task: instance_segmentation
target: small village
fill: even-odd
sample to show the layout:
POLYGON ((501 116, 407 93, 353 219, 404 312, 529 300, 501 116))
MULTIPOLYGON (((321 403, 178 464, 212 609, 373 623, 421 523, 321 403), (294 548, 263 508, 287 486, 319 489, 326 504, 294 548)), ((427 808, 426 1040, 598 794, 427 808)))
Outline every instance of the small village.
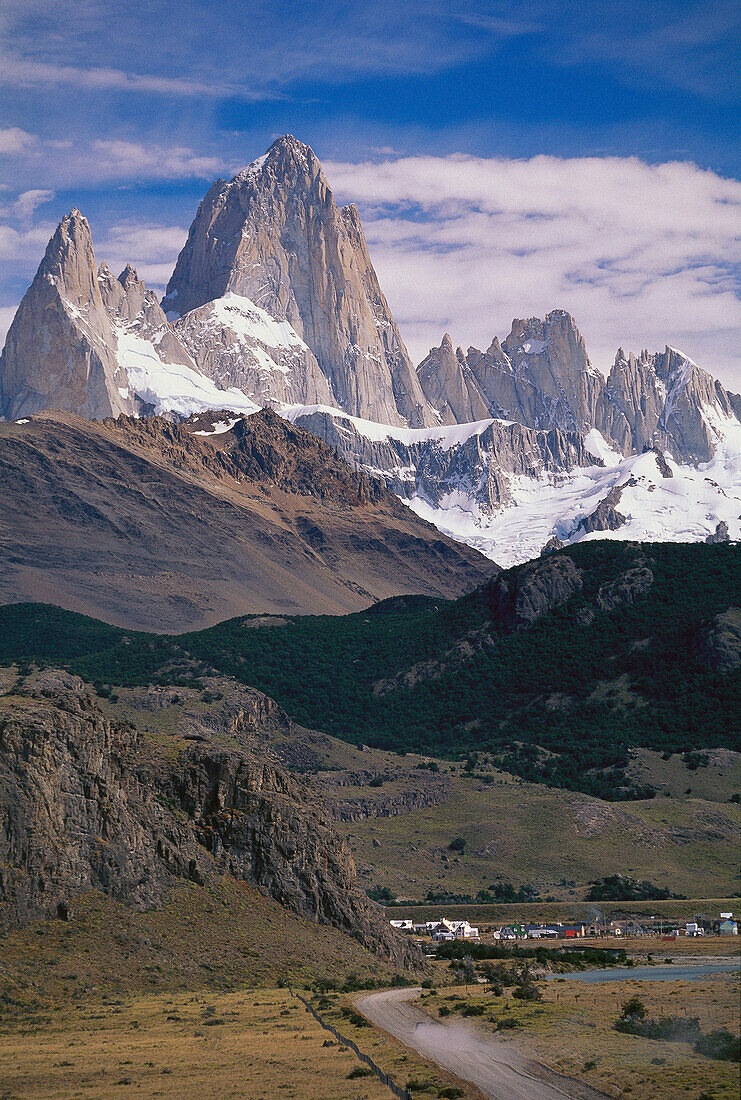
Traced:
POLYGON ((681 937, 734 936, 739 935, 739 922, 731 912, 722 912, 717 918, 692 920, 677 922, 658 917, 616 919, 608 921, 531 923, 527 922, 513 922, 502 926, 490 925, 478 927, 463 919, 439 918, 417 923, 411 918, 390 920, 391 926, 402 932, 439 943, 461 940, 479 940, 513 942, 528 940, 547 940, 551 941, 629 937, 657 937, 666 942, 675 941, 681 937))

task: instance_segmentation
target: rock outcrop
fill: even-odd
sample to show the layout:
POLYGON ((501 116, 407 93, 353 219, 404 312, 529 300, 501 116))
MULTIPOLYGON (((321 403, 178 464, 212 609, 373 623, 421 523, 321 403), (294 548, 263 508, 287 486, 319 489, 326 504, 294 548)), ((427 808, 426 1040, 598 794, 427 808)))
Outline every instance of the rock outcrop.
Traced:
POLYGON ((681 352, 667 345, 663 353, 641 352, 640 357, 619 350, 599 401, 593 425, 624 454, 656 447, 661 451, 669 450, 676 461, 696 464, 712 459, 719 436, 720 421, 733 419, 735 415, 730 396, 722 385, 681 352))
POLYGON ((730 541, 730 537, 728 524, 724 521, 720 521, 716 526, 715 531, 706 537, 705 542, 709 545, 730 541))
POLYGON ((445 415, 459 423, 491 416, 511 420, 535 429, 586 430, 593 426, 597 404, 604 382, 601 375, 591 366, 584 341, 572 317, 565 310, 554 310, 543 320, 535 318, 513 320, 510 333, 502 345, 496 337, 485 352, 470 347, 467 354, 453 353, 449 338, 438 349, 434 349, 419 367, 420 380, 428 400, 445 415))
POLYGON ((29 684, 0 697, 0 924, 10 925, 67 913, 76 894, 94 888, 135 909, 157 907, 177 880, 207 882, 220 873, 254 884, 294 912, 312 920, 335 925, 399 966, 418 961, 413 947, 394 932, 357 885, 355 866, 346 844, 335 832, 316 792, 275 764, 246 749, 196 743, 165 763, 133 727, 105 719, 83 683, 64 672, 38 673, 29 684))
POLYGON ((518 571, 502 573, 488 584, 485 595, 493 620, 508 630, 521 630, 531 626, 550 611, 567 603, 582 590, 583 584, 581 573, 568 555, 554 554, 525 566, 518 571))
POLYGON ((702 663, 714 671, 726 674, 741 667, 741 608, 731 607, 719 614, 708 624, 700 629, 695 640, 695 650, 702 663))
POLYGON ((287 322, 316 358, 337 405, 354 415, 391 424, 406 422, 417 425, 434 422, 406 350, 374 272, 356 208, 352 205, 340 211, 313 150, 289 135, 277 140, 266 154, 228 182, 218 179, 202 201, 168 286, 163 308, 180 316, 232 293, 248 299, 279 322, 287 322))
POLYGON ((464 423, 485 419, 491 416, 491 409, 483 395, 461 348, 454 351, 449 334, 444 335, 440 348, 432 348, 418 368, 418 376, 426 398, 438 412, 443 423, 447 424, 464 423))
POLYGON ((435 507, 441 506, 452 495, 458 494, 486 513, 497 511, 512 501, 511 482, 513 477, 536 478, 590 465, 593 461, 579 432, 566 432, 556 429, 537 431, 514 422, 495 420, 480 422, 469 431, 458 432, 454 429, 399 433, 365 429, 339 414, 321 411, 298 412, 295 422, 327 442, 352 466, 382 478, 393 492, 403 498, 421 497, 435 507))
POLYGON ((58 907, 86 889, 100 889, 133 909, 159 905, 177 877, 205 881, 213 871, 211 861, 194 840, 191 830, 164 808, 138 754, 142 740, 135 730, 105 720, 82 683, 65 673, 46 672, 28 688, 0 697, 0 921, 5 924, 24 923, 32 918, 56 916, 58 907))
POLYGON ((626 517, 617 510, 624 486, 614 486, 598 505, 594 511, 580 521, 578 528, 587 533, 610 530, 614 531, 625 525, 626 517))
POLYGON ((651 569, 646 565, 638 564, 612 580, 600 586, 595 601, 597 607, 604 611, 610 611, 624 604, 633 604, 650 590, 654 582, 654 575, 651 569))

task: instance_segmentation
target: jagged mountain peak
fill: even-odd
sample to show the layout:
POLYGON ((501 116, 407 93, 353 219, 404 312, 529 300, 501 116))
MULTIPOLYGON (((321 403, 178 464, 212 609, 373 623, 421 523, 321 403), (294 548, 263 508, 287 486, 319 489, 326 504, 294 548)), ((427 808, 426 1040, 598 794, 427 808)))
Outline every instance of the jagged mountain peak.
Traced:
POLYGON ((119 275, 118 280, 122 287, 126 290, 133 286, 145 285, 140 279, 137 272, 129 262, 125 267, 119 275))
POLYGON ((254 160, 234 176, 231 181, 216 181, 229 188, 255 184, 265 185, 267 176, 284 182, 288 181, 299 172, 306 172, 312 177, 323 176, 320 162, 311 147, 295 138, 293 135, 287 134, 276 139, 264 154, 254 160))
POLYGON ((23 299, 9 329, 0 365, 0 411, 9 418, 21 418, 50 407, 66 409, 93 419, 135 411, 136 404, 129 392, 128 380, 116 356, 117 342, 102 293, 108 286, 109 269, 97 267, 89 223, 76 206, 60 222, 52 237, 32 284, 23 299))
POLYGON ((420 425, 435 423, 373 268, 357 210, 353 206, 340 210, 313 150, 288 134, 274 142, 266 154, 228 182, 217 182, 209 191, 200 206, 168 286, 163 306, 168 315, 182 317, 231 293, 265 311, 279 323, 287 322, 301 342, 311 351, 330 388, 332 402, 354 415, 387 423, 420 425))
POLYGON ((590 363, 584 340, 572 316, 566 310, 556 309, 541 318, 514 318, 509 335, 502 344, 495 336, 485 353, 471 347, 465 355, 459 348, 454 354, 450 337, 445 337, 439 349, 433 349, 419 369, 419 377, 428 400, 439 410, 449 409, 459 423, 470 418, 474 406, 479 412, 479 418, 492 417, 513 420, 530 427, 543 429, 586 430, 592 425, 596 403, 604 380, 590 363), (452 357, 460 360, 459 372, 452 369, 452 357))
POLYGON ((50 277, 57 282, 66 298, 76 304, 81 301, 83 305, 99 296, 97 289, 97 268, 89 223, 77 208, 73 207, 61 220, 50 240, 36 275, 36 280, 50 277))

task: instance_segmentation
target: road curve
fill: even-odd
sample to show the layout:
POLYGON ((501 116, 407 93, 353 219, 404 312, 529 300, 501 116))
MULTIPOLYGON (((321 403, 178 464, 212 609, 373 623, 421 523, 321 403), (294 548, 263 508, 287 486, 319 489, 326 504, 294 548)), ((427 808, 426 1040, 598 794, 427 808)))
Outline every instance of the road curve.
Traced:
POLYGON ((492 1100, 596 1100, 604 1095, 572 1079, 563 1077, 522 1055, 510 1042, 488 1036, 463 1022, 443 1023, 434 1021, 415 1005, 409 1003, 421 993, 419 988, 384 991, 363 996, 355 1002, 357 1010, 373 1024, 463 1080, 476 1086, 492 1100))

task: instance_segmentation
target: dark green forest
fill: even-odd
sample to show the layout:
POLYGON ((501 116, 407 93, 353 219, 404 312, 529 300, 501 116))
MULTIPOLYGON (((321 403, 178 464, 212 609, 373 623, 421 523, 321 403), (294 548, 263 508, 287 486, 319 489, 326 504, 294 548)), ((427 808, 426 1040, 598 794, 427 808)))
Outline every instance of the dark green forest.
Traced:
POLYGON ((484 753, 523 778, 611 798, 645 797, 653 792, 630 784, 623 775, 631 747, 641 746, 675 754, 723 746, 740 747, 741 675, 712 671, 697 652, 698 629, 730 606, 741 606, 741 550, 733 545, 654 544, 639 546, 596 540, 565 549, 583 575, 583 590, 566 605, 551 611, 528 629, 513 631, 492 620, 485 587, 454 602, 424 598, 388 600, 360 613, 343 616, 302 616, 257 625, 251 617, 231 619, 207 630, 177 636, 155 635, 123 630, 43 604, 8 605, 0 608, 0 663, 20 663, 22 672, 34 665, 64 666, 105 692, 119 685, 179 684, 205 688, 204 677, 227 675, 270 694, 299 723, 355 743, 467 760, 472 768, 484 753), (655 578, 649 593, 607 612, 593 603, 600 586, 620 573, 640 549, 655 578), (434 663, 412 687, 399 682, 380 692, 377 685, 422 662, 434 663), (472 643, 464 656, 455 647, 463 638, 472 643), (586 625, 580 612, 588 608, 593 617, 586 625))

